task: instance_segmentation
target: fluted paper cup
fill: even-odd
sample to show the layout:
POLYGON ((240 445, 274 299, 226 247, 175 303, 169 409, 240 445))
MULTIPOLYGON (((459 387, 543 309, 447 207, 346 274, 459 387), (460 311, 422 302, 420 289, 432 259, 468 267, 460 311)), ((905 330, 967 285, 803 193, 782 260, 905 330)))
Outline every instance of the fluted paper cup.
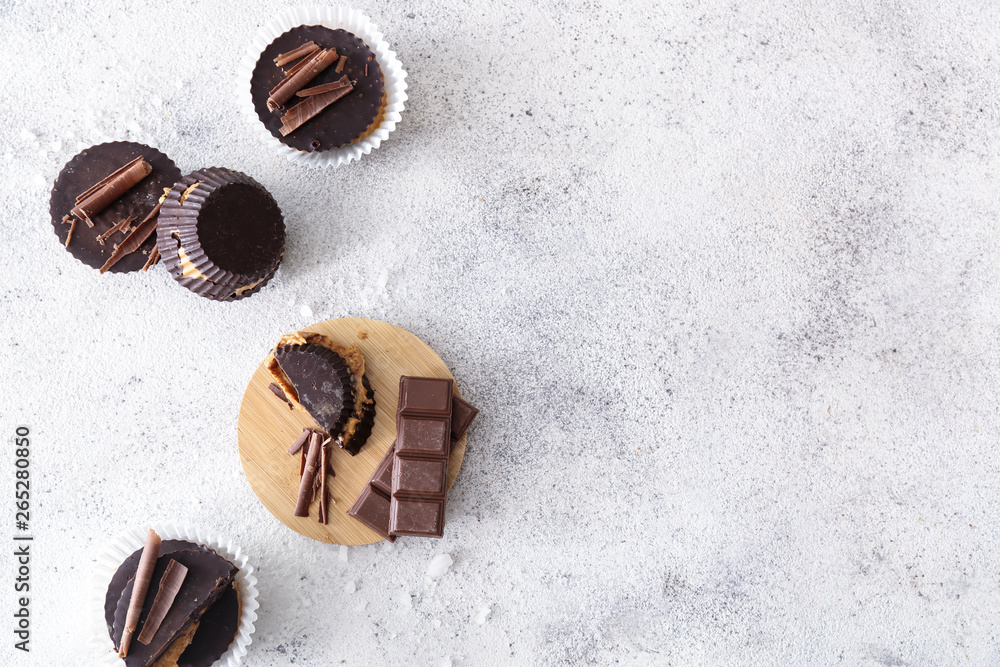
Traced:
POLYGON ((333 6, 321 7, 289 8, 269 20, 256 34, 237 68, 239 108, 263 143, 296 164, 312 167, 339 167, 368 154, 386 140, 401 118, 407 96, 406 73, 396 55, 374 23, 360 11, 346 7, 333 6), (374 54, 383 73, 384 104, 381 110, 382 119, 378 126, 365 137, 345 146, 324 151, 306 152, 289 147, 271 134, 258 117, 251 97, 251 80, 255 66, 264 50, 278 37, 297 26, 320 25, 334 30, 343 29, 361 38, 374 54))
POLYGON ((162 540, 183 540, 209 547, 238 568, 235 580, 240 596, 240 617, 237 632, 227 652, 215 663, 214 667, 235 667, 240 664, 251 642, 255 628, 258 592, 253 567, 249 565, 247 556, 232 541, 205 530, 171 523, 133 529, 114 538, 98 557, 92 583, 91 608, 88 615, 94 619, 93 636, 94 663, 100 667, 120 667, 125 663, 118 656, 107 630, 104 614, 104 603, 109 583, 118 567, 135 551, 144 547, 149 528, 153 529, 162 540))

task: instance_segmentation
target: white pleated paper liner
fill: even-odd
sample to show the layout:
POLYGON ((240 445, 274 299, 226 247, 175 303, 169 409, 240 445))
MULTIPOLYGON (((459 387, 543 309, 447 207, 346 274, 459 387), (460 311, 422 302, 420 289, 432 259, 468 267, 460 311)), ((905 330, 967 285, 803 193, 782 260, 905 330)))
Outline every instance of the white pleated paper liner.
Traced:
POLYGON ((289 8, 269 20, 257 33, 237 68, 239 108, 261 140, 293 163, 313 167, 339 167, 368 154, 386 140, 399 121, 407 99, 405 73, 400 62, 374 23, 358 10, 336 6, 320 7, 289 8), (375 55, 383 73, 383 84, 386 100, 382 110, 382 119, 378 127, 364 138, 342 147, 325 151, 305 152, 288 147, 271 134, 257 116, 251 96, 251 76, 263 50, 275 39, 294 27, 319 25, 332 29, 344 29, 362 39, 375 55))
POLYGON ((88 615, 93 617, 93 664, 103 667, 122 667, 124 661, 119 659, 107 630, 104 614, 104 603, 109 583, 115 571, 133 552, 144 547, 148 531, 151 527, 162 540, 183 540, 209 547, 238 568, 235 580, 240 594, 240 619, 236 635, 227 652, 215 663, 215 667, 235 667, 240 664, 251 643, 257 617, 257 580, 245 554, 231 541, 201 529, 171 524, 138 527, 115 537, 97 558, 92 586, 91 605, 88 615))

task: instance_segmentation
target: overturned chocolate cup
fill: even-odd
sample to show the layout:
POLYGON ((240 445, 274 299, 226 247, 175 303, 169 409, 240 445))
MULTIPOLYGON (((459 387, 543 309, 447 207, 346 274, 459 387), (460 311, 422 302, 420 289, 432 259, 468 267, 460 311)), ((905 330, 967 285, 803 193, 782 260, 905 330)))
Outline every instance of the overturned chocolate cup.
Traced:
MULTIPOLYGON (((120 244, 154 211, 165 190, 173 185, 181 176, 181 172, 170 158, 155 148, 139 143, 118 141, 96 145, 84 150, 68 161, 56 179, 50 195, 50 212, 52 225, 59 240, 76 259, 96 270, 105 267, 120 244), (98 210, 79 216, 80 197, 117 172, 140 158, 147 171, 132 185, 121 191, 98 210)), ((124 254, 105 269, 113 273, 124 273, 142 269, 150 258, 150 253, 156 246, 156 232, 146 229, 148 233, 132 252, 124 254)))
POLYGON ((158 250, 169 273, 182 285, 199 295, 222 301, 238 300, 255 294, 273 277, 281 260, 285 245, 285 229, 282 214, 274 199, 266 189, 249 176, 229 169, 213 167, 195 171, 175 183, 163 203, 158 222, 158 250))

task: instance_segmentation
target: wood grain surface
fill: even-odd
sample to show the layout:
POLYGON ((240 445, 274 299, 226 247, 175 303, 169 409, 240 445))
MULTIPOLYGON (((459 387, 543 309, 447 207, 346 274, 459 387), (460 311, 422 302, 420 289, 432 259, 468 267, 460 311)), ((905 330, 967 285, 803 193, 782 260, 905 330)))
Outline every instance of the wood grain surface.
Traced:
MULTIPOLYGON (((314 502, 308 518, 293 517, 299 483, 300 456, 290 456, 285 452, 304 427, 316 427, 311 417, 302 408, 291 409, 268 388, 273 379, 266 369, 267 355, 251 377, 241 404, 238 423, 238 448, 244 471, 253 491, 269 511, 286 526, 307 537, 334 544, 355 545, 377 542, 383 538, 346 513, 368 481, 375 468, 394 440, 396 435, 395 420, 399 380, 402 375, 452 378, 449 369, 430 347, 411 333, 391 324, 365 318, 344 318, 317 323, 300 331, 323 333, 342 346, 357 345, 365 357, 367 375, 375 392, 376 416, 372 435, 356 457, 334 446, 329 448, 336 477, 327 478, 331 496, 328 525, 317 522, 318 500, 314 502)), ((448 484, 449 489, 458 475, 467 442, 464 436, 452 451, 449 461, 448 484)))

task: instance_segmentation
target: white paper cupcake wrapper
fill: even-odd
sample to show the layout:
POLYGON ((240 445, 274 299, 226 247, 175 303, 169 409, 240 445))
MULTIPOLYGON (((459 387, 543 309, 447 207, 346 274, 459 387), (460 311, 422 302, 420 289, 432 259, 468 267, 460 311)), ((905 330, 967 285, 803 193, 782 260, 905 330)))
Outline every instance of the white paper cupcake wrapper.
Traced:
POLYGON ((238 100, 240 110, 263 142, 294 163, 312 167, 338 167, 358 159, 379 147, 400 120, 407 96, 406 72, 375 24, 359 11, 345 7, 316 7, 290 8, 270 19, 257 33, 237 68, 238 100), (295 27, 319 25, 332 29, 343 29, 361 38, 374 53, 383 73, 386 102, 383 108, 383 118, 378 127, 365 138, 343 147, 325 151, 303 152, 285 145, 272 135, 258 118, 251 98, 251 79, 254 68, 263 50, 276 38, 295 27))
POLYGON ((153 529, 163 540, 184 540, 209 547, 239 568, 236 579, 240 594, 240 618, 237 633, 228 651, 216 662, 214 667, 235 667, 240 664, 252 640, 251 636, 255 629, 258 591, 253 567, 248 564, 246 555, 232 541, 190 526, 180 526, 170 523, 131 530, 114 538, 97 559, 92 585, 91 608, 88 615, 96 621, 92 630, 94 663, 101 667, 122 667, 124 661, 118 658, 108 634, 104 613, 104 603, 109 583, 115 571, 128 556, 144 546, 149 527, 153 529))

